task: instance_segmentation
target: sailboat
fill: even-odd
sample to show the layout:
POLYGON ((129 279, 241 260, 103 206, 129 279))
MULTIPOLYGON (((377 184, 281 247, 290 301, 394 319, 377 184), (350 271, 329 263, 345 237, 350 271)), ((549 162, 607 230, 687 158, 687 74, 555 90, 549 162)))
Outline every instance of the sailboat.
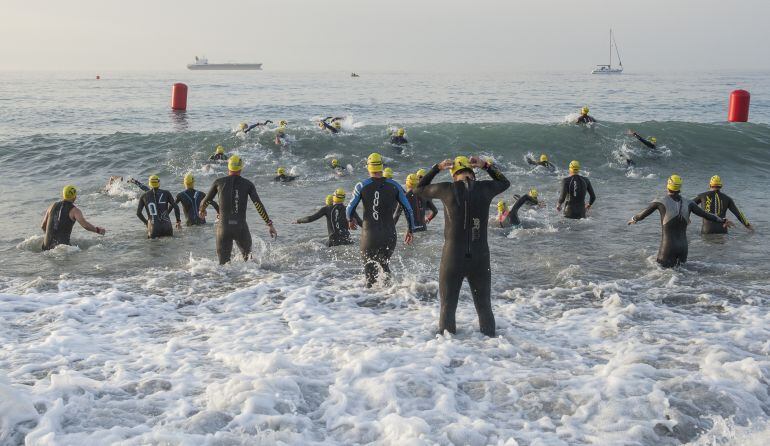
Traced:
POLYGON ((620 59, 619 51, 613 35, 612 29, 610 29, 609 60, 609 65, 597 65, 595 69, 592 70, 592 74, 619 74, 623 72, 622 62, 620 59), (612 49, 613 45, 614 45, 618 60, 619 66, 613 68, 612 63, 612 49))

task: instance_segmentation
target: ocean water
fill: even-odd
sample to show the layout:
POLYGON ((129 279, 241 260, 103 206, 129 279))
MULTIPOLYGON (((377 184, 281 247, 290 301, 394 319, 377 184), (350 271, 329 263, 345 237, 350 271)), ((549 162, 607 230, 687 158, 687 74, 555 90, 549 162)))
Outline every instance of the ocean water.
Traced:
POLYGON ((366 73, 353 80, 344 73, 190 73, 169 73, 91 73, 0 72, 0 410, 0 444, 61 445, 411 444, 418 445, 766 445, 770 439, 770 280, 767 195, 770 160, 770 73, 627 74, 604 78, 583 73, 491 75, 366 73), (292 220, 314 212, 335 188, 350 190, 365 173, 365 157, 379 150, 401 182, 408 173, 462 153, 493 157, 513 184, 502 200, 536 186, 547 207, 521 210, 523 229, 491 229, 493 306, 498 324, 497 338, 481 337, 467 285, 461 294, 457 335, 437 335, 439 262, 442 243, 442 214, 408 247, 399 244, 392 261, 394 283, 365 290, 357 246, 325 248, 325 224, 291 225, 292 220), (109 176, 161 177, 162 187, 179 193, 183 174, 191 170, 204 191, 225 167, 206 160, 218 143, 245 159, 244 175, 254 181, 280 236, 272 241, 255 211, 249 219, 255 243, 253 260, 220 267, 215 260, 213 226, 184 228, 169 239, 148 241, 135 213, 139 189, 122 182, 105 189, 109 176), (697 218, 690 227, 690 262, 666 271, 654 263, 661 230, 656 216, 628 228, 626 221, 662 192, 671 173, 683 176, 685 196, 705 191, 710 177, 717 173, 757 231, 735 227, 727 237, 700 237, 697 218), (108 228, 104 238, 75 227, 72 246, 40 253, 42 212, 70 182, 79 188, 78 205, 92 223, 108 228), (567 222, 555 210, 559 181, 571 159, 580 160, 599 197, 587 220, 567 222), (750 124, 724 123, 729 91, 743 87, 753 94, 750 124), (288 145, 274 146, 272 128, 243 135, 233 132, 241 121, 289 120, 288 145), (178 80, 190 85, 187 113, 169 111, 170 86, 178 80), (322 134, 313 124, 315 117, 347 116, 341 135, 322 134), (589 130, 566 123, 586 103, 600 123, 589 130), (657 138, 662 150, 652 154, 626 135, 628 128, 657 138), (400 152, 385 142, 390 128, 405 126, 410 145, 400 152), (555 174, 528 165, 524 157, 547 152, 559 169, 555 174), (273 184, 272 175, 280 165, 300 178, 291 184, 273 184), (333 157, 348 167, 349 175, 339 178, 326 167, 333 157), (625 156, 635 159, 636 168, 625 170, 625 156))

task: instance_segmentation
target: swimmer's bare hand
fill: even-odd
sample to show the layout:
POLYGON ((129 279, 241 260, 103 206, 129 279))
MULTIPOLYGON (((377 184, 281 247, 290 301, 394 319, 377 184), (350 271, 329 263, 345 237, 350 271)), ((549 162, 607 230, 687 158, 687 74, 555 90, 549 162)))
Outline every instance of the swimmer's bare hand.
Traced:
POLYGON ((206 210, 202 209, 200 210, 199 211, 199 218, 204 219, 206 218, 207 214, 206 210))
POLYGON ((106 234, 106 229, 101 227, 96 227, 96 233, 103 236, 104 235, 106 234))
POLYGON ((472 156, 469 160, 471 166, 475 168, 483 168, 487 165, 487 161, 480 157, 476 156, 472 156))
POLYGON ((725 229, 734 227, 735 225, 734 223, 725 218, 724 221, 723 226, 725 229))
POLYGON ((440 170, 447 170, 452 168, 454 164, 454 162, 450 159, 445 159, 445 160, 438 164, 439 171, 440 170))
POLYGON ((592 206, 591 204, 587 204, 585 207, 586 211, 590 210, 592 206))
POLYGON ((632 219, 627 222, 628 225, 633 225, 637 223, 637 221, 632 218, 632 219))
POLYGON ((410 245, 412 245, 413 241, 413 236, 412 232, 407 232, 404 239, 405 244, 410 245))
POLYGON ((558 204, 556 208, 557 214, 559 211, 560 213, 562 209, 562 205, 560 204, 559 205, 558 204))
POLYGON ((176 229, 182 229, 182 226, 181 221, 177 221, 176 224, 176 229))
POLYGON ((268 229, 270 237, 274 239, 277 238, 278 234, 276 230, 272 224, 270 224, 269 226, 268 224, 268 229))
POLYGON ((357 225, 355 221, 353 220, 352 219, 349 223, 349 229, 351 230, 355 230, 357 229, 357 225))

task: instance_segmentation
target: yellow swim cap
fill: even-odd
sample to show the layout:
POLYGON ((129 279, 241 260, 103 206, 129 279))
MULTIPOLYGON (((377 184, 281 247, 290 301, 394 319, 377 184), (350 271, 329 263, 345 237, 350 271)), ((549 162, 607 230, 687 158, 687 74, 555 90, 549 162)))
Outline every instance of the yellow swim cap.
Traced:
POLYGON ((416 173, 418 180, 425 176, 426 172, 426 170, 424 169, 419 169, 416 173))
POLYGON ((682 179, 679 175, 674 174, 669 177, 669 178, 667 182, 667 186, 668 190, 676 192, 681 191, 682 179))
POLYGON ((241 122, 239 126, 240 130, 246 130, 244 129, 248 128, 248 124, 245 122, 241 122))
POLYGON ((194 186, 195 179, 192 173, 187 173, 183 179, 183 182, 184 186, 190 188, 194 186))
POLYGON ((710 182, 710 187, 722 187, 723 185, 721 178, 719 175, 715 175, 711 177, 710 182))
POLYGON ((279 175, 285 175, 285 169, 283 167, 279 167, 276 172, 278 176, 279 175))
POLYGON ((507 206, 505 202, 503 201, 499 201, 497 205, 497 208, 498 212, 504 212, 506 209, 507 211, 507 206))
POLYGON ((224 154, 225 150, 223 146, 222 145, 218 145, 215 150, 217 154, 224 154))
POLYGON ((460 171, 465 170, 472 170, 472 168, 468 157, 464 156, 457 156, 454 161, 454 165, 450 170, 451 175, 454 175, 460 171))
POLYGON ((589 109, 588 106, 583 106, 581 110, 581 112, 583 115, 587 115, 589 113, 589 109))
POLYGON ((415 174, 408 174, 406 178, 406 183, 407 187, 413 187, 417 185, 419 181, 417 175, 415 174))
POLYGON ((339 189, 336 189, 333 197, 333 201, 335 204, 338 203, 342 203, 344 200, 346 196, 345 190, 341 188, 337 188, 339 189))
POLYGON ((327 195, 325 201, 325 203, 327 206, 332 204, 333 202, 333 195, 327 195))
POLYGON ((383 171, 383 165, 382 156, 376 152, 369 155, 367 159, 367 168, 370 173, 381 172, 383 171))
POLYGON ((319 128, 324 129, 325 127, 324 123, 320 121, 318 123, 319 128))
POLYGON ((160 185, 160 181, 158 176, 156 175, 151 175, 148 180, 148 183, 151 188, 158 188, 160 185))
POLYGON ((399 128, 397 131, 397 135, 401 137, 403 137, 405 134, 405 129, 403 128, 399 128))
POLYGON ((331 164, 332 167, 337 167, 339 165, 339 161, 336 159, 332 159, 331 164))
POLYGON ((337 121, 334 121, 332 124, 332 126, 336 129, 340 129, 342 126, 341 122, 337 121))
POLYGON ((540 158, 540 162, 547 162, 548 160, 548 156, 545 154, 541 154, 540 158))
POLYGON ((385 168, 383 174, 384 177, 387 178, 393 178, 393 170, 390 168, 385 168))
POLYGON ((66 185, 62 190, 62 198, 65 200, 71 201, 76 199, 77 195, 77 191, 74 185, 66 185))
POLYGON ((534 188, 531 188, 529 192, 529 196, 533 198, 533 199, 537 199, 538 197, 538 193, 537 189, 533 187, 534 188))
POLYGON ((228 163, 228 170, 230 171, 237 172, 241 171, 243 167, 243 163, 241 159, 238 155, 233 155, 229 158, 228 163))
POLYGON ((651 137, 650 140, 650 141, 652 144, 656 144, 657 140, 655 137, 651 137))
POLYGON ((576 173, 580 171, 581 167, 580 162, 576 160, 574 160, 569 163, 569 171, 573 173, 576 173))
POLYGON ((286 127, 287 125, 287 121, 285 120, 280 120, 279 122, 279 126, 282 127, 286 127))

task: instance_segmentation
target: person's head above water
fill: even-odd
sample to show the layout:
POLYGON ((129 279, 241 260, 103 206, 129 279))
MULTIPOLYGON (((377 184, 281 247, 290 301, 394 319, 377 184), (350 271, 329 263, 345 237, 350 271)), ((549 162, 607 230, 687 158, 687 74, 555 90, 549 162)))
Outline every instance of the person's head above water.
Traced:
POLYGON ((531 188, 528 194, 530 197, 536 200, 537 200, 539 194, 538 193, 537 189, 533 187, 534 188, 531 188))
POLYGON ((449 170, 452 176, 454 181, 464 181, 467 179, 475 180, 475 174, 471 165, 469 158, 465 156, 457 156, 454 160, 453 167, 449 170))
POLYGON ((241 122, 239 126, 240 131, 241 130, 246 130, 244 129, 248 128, 248 124, 245 122, 241 122))
POLYGON ((425 175, 427 173, 426 170, 421 168, 416 173, 417 179, 418 181, 422 179, 425 175))
POLYGON ((680 193, 682 184, 682 178, 676 174, 672 174, 667 181, 667 189, 669 193, 680 193))
POLYGON ((343 124, 339 121, 336 121, 332 122, 332 127, 338 130, 341 129, 342 125, 343 124))
POLYGON ((158 189, 160 185, 160 180, 158 176, 156 175, 151 175, 148 179, 148 184, 150 188, 154 189, 158 189))
POLYGON ((406 178, 405 183, 407 187, 407 189, 411 189, 415 187, 419 182, 419 181, 416 174, 408 174, 406 178))
POLYGON ((382 156, 378 153, 375 152, 370 154, 367 159, 367 169, 371 177, 381 177, 383 170, 383 165, 382 156))
POLYGON ((547 162, 548 160, 548 156, 545 154, 541 154, 539 160, 541 162, 547 162))
POLYGON ((183 181, 183 185, 184 185, 186 189, 190 189, 194 188, 195 179, 192 173, 189 172, 184 176, 183 181))
POLYGON ((654 137, 650 137, 650 141, 652 144, 656 144, 657 143, 657 139, 654 137))
POLYGON ((405 135, 405 129, 403 128, 398 128, 396 132, 397 136, 402 137, 405 135))
POLYGON ((215 153, 218 154, 224 154, 225 152, 225 150, 223 146, 222 145, 218 145, 215 150, 215 153))
POLYGON ((336 189, 334 194, 333 197, 333 203, 337 204, 342 203, 344 202, 346 195, 345 190, 341 188, 337 188, 339 189, 336 189))
POLYGON ((280 167, 276 170, 276 174, 280 176, 282 176, 286 174, 285 168, 281 167, 280 167))
POLYGON ((282 127, 286 127, 287 125, 287 121, 285 120, 280 120, 279 122, 279 126, 282 127))
POLYGON ((243 167, 243 162, 241 158, 237 155, 232 155, 228 160, 228 175, 240 175, 241 171, 243 167))
POLYGON ((581 115, 588 115, 589 111, 589 107, 587 106, 583 106, 581 110, 581 115))
POLYGON ((339 165, 339 161, 336 159, 332 159, 331 162, 331 166, 334 167, 338 167, 339 165))
POLYGON ((722 188, 723 184, 720 176, 718 175, 713 175, 710 180, 709 185, 712 190, 718 190, 722 188))
POLYGON ((325 200, 325 204, 328 206, 333 204, 333 195, 327 195, 325 200))
POLYGON ((63 187, 62 192, 62 199, 66 201, 74 202, 76 200, 77 196, 77 191, 74 185, 67 185, 63 187))
POLYGON ((393 178, 393 171, 392 169, 388 167, 383 170, 383 176, 390 179, 393 178))
POLYGON ((505 212, 508 209, 506 204, 505 201, 499 201, 497 205, 497 209, 499 213, 505 212))
POLYGON ((581 168, 580 162, 576 160, 574 160, 569 163, 569 170, 570 174, 574 175, 580 172, 581 168))

